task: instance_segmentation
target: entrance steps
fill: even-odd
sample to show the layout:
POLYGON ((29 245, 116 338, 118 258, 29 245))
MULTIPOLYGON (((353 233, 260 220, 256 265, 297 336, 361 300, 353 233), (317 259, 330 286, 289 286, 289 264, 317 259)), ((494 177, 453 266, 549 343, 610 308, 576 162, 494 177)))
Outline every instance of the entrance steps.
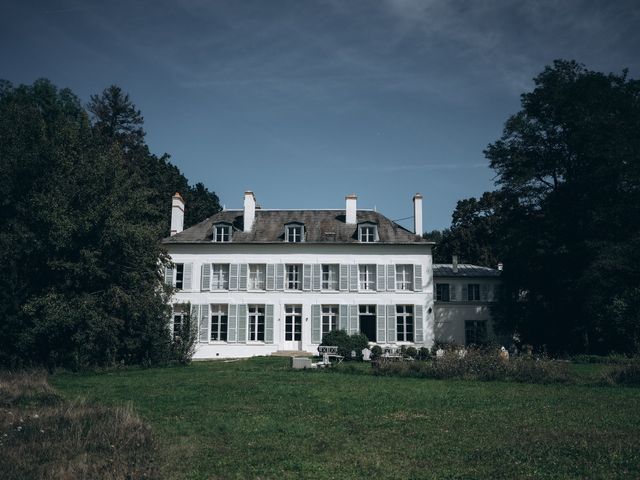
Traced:
POLYGON ((309 352, 294 350, 283 350, 281 351, 274 352, 270 355, 272 356, 283 357, 311 357, 316 355, 310 352, 309 352))

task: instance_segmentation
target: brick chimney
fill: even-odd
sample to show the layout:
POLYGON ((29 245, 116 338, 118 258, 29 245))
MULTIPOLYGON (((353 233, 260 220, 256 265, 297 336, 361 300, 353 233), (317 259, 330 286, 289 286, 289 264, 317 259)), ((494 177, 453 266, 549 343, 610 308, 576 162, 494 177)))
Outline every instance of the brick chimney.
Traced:
POLYGON ((423 198, 420 193, 416 193, 413 198, 414 210, 414 233, 421 236, 423 235, 422 212, 422 202, 423 198))
POLYGON ((256 200, 254 193, 251 191, 245 191, 244 196, 244 210, 243 215, 244 223, 243 232, 251 232, 255 220, 256 200))
POLYGON ((172 202, 170 235, 172 236, 183 231, 184 221, 184 216, 185 202, 180 193, 176 192, 172 198, 172 202))
POLYGON ((346 203, 346 215, 345 220, 346 224, 357 224, 357 196, 354 194, 350 194, 345 197, 346 203))

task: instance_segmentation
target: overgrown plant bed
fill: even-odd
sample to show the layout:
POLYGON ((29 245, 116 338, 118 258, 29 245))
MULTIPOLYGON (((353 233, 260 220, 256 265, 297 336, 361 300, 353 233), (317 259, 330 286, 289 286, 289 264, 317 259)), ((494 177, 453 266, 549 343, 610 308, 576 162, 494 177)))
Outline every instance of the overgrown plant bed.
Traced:
POLYGON ((0 373, 0 477, 4 480, 45 479, 86 479, 107 480, 116 479, 161 478, 157 468, 156 445, 149 427, 133 412, 131 406, 109 407, 78 400, 66 401, 49 385, 46 374, 42 372, 5 373, 0 373))

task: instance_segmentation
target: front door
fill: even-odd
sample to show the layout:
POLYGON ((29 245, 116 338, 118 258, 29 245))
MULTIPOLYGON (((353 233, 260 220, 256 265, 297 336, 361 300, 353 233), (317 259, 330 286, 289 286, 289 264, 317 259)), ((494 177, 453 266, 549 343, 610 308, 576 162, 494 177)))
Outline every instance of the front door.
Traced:
POLYGON ((360 332, 365 335, 370 342, 376 342, 376 305, 360 305, 359 308, 360 332))
POLYGON ((284 350, 301 350, 302 344, 302 305, 285 305, 284 338, 284 350))

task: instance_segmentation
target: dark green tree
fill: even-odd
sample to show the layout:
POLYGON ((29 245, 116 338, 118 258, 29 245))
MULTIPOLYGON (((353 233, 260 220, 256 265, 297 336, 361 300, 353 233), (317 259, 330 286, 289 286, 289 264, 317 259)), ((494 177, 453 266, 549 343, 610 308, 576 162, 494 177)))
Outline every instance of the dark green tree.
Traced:
POLYGON ((503 207, 500 211, 501 258, 504 262, 505 299, 495 311, 502 327, 519 331, 529 343, 544 344, 553 351, 638 352, 640 347, 639 287, 640 283, 640 101, 640 83, 628 77, 626 71, 619 75, 591 71, 576 62, 558 60, 536 77, 534 91, 522 95, 522 110, 507 120, 502 138, 487 147, 485 153, 496 173, 503 207))

